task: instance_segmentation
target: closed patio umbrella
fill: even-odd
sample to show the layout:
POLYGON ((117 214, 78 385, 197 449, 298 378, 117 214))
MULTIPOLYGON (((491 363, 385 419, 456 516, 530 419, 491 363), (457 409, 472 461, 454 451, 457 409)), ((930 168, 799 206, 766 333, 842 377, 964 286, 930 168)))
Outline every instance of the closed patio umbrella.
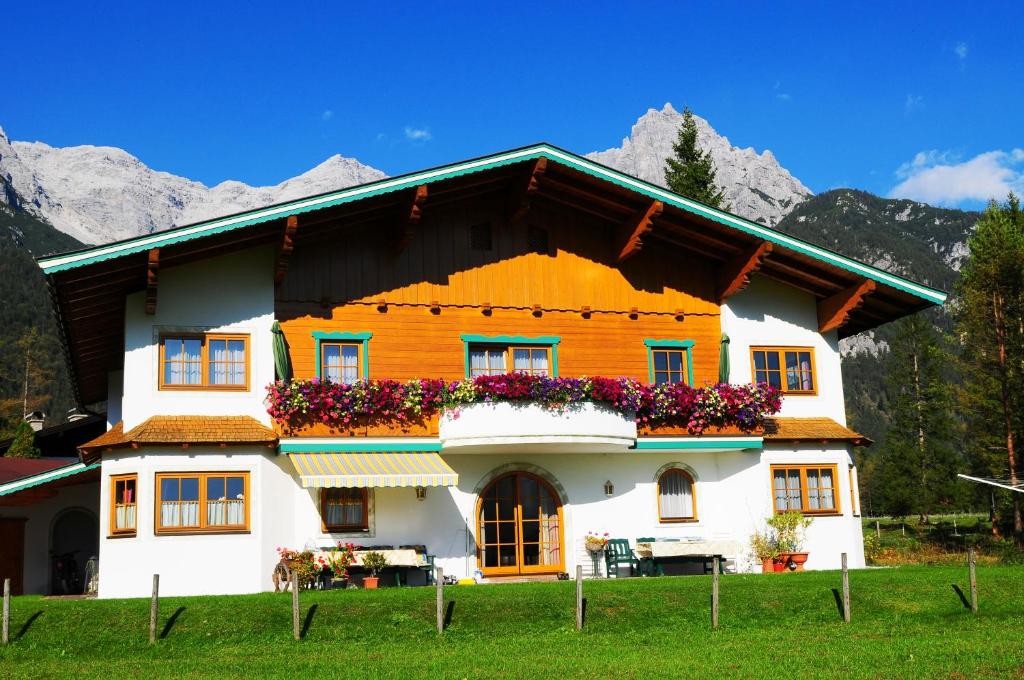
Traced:
POLYGON ((279 380, 290 380, 292 373, 287 344, 279 323, 275 320, 271 328, 273 335, 273 351, 276 375, 279 380))
POLYGON ((723 333, 721 338, 720 351, 719 383, 728 383, 730 375, 729 352, 729 345, 730 341, 728 335, 723 333))

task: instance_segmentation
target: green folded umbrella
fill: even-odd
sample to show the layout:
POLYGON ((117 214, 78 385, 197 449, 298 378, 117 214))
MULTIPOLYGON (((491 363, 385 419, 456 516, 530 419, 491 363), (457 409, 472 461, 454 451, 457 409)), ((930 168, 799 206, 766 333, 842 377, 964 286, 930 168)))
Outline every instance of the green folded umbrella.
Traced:
POLYGON ((721 338, 720 351, 719 383, 728 383, 730 375, 729 350, 729 345, 730 341, 728 335, 723 333, 721 338))
POLYGON ((287 381, 291 379, 292 372, 289 354, 287 344, 279 323, 275 321, 272 326, 273 340, 273 351, 276 375, 278 379, 287 381))

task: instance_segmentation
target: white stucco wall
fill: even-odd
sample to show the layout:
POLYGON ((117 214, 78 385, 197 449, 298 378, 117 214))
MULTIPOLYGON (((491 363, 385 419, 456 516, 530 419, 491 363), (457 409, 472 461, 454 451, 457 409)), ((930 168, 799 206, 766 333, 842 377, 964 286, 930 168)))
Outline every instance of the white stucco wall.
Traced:
POLYGON ((271 327, 274 315, 274 293, 272 276, 273 250, 269 247, 260 247, 159 271, 157 311, 153 316, 145 314, 144 291, 126 297, 125 352, 121 413, 126 431, 152 415, 249 415, 265 423, 270 423, 263 402, 266 386, 274 380, 271 327), (250 370, 248 391, 159 390, 159 341, 160 333, 207 331, 249 334, 250 370))
POLYGON ((722 331, 730 336, 730 383, 746 383, 752 381, 750 346, 793 346, 814 348, 817 388, 817 394, 809 396, 789 395, 785 397, 780 415, 788 417, 829 417, 844 425, 846 421, 837 331, 819 334, 816 302, 813 296, 781 283, 755 275, 746 289, 728 299, 721 309, 722 331))

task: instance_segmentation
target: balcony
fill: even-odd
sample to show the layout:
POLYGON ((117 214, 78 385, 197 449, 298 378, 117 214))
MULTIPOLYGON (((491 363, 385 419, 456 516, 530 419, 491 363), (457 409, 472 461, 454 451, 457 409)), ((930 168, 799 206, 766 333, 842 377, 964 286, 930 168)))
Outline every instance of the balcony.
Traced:
POLYGON ((502 453, 528 446, 534 451, 541 453, 611 453, 622 452, 635 444, 637 433, 636 423, 633 419, 608 406, 587 402, 578 403, 561 409, 556 409, 528 402, 484 402, 464 405, 455 409, 448 409, 440 416, 439 435, 443 450, 452 453, 502 453))

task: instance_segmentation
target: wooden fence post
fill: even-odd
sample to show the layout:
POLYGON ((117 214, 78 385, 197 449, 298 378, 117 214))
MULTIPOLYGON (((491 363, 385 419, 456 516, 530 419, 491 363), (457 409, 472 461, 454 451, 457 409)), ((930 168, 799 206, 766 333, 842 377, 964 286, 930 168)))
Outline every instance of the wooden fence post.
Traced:
POLYGON ((719 621, 719 582, 720 560, 718 556, 713 557, 712 592, 712 606, 711 610, 712 624, 713 629, 717 629, 719 621))
POLYGON ((847 553, 843 552, 841 556, 842 576, 842 589, 843 621, 849 623, 851 620, 850 592, 849 581, 848 564, 847 553))
POLYGON ((576 565, 576 625, 577 631, 582 631, 584 622, 583 613, 583 570, 582 565, 576 565))
POLYGON ((444 585, 443 568, 439 566, 436 570, 436 624, 438 634, 442 634, 444 630, 444 585))
POLYGON ((972 613, 977 614, 978 610, 977 582, 976 579, 976 556, 974 548, 970 547, 968 555, 970 588, 971 600, 970 599, 972 613))
POLYGON ((301 635, 300 622, 299 593, 299 581, 296 569, 291 569, 292 608, 293 628, 293 636, 296 641, 300 640, 301 635))
POLYGON ((153 645, 156 641, 156 631, 158 615, 159 587, 159 574, 153 574, 151 603, 149 627, 149 643, 153 645))
POLYGON ((3 586, 2 624, 2 643, 5 645, 9 643, 10 611, 10 578, 5 578, 3 586))
POLYGON ((875 525, 876 523, 876 539, 877 537, 880 541, 880 524, 879 520, 876 520, 875 525))

